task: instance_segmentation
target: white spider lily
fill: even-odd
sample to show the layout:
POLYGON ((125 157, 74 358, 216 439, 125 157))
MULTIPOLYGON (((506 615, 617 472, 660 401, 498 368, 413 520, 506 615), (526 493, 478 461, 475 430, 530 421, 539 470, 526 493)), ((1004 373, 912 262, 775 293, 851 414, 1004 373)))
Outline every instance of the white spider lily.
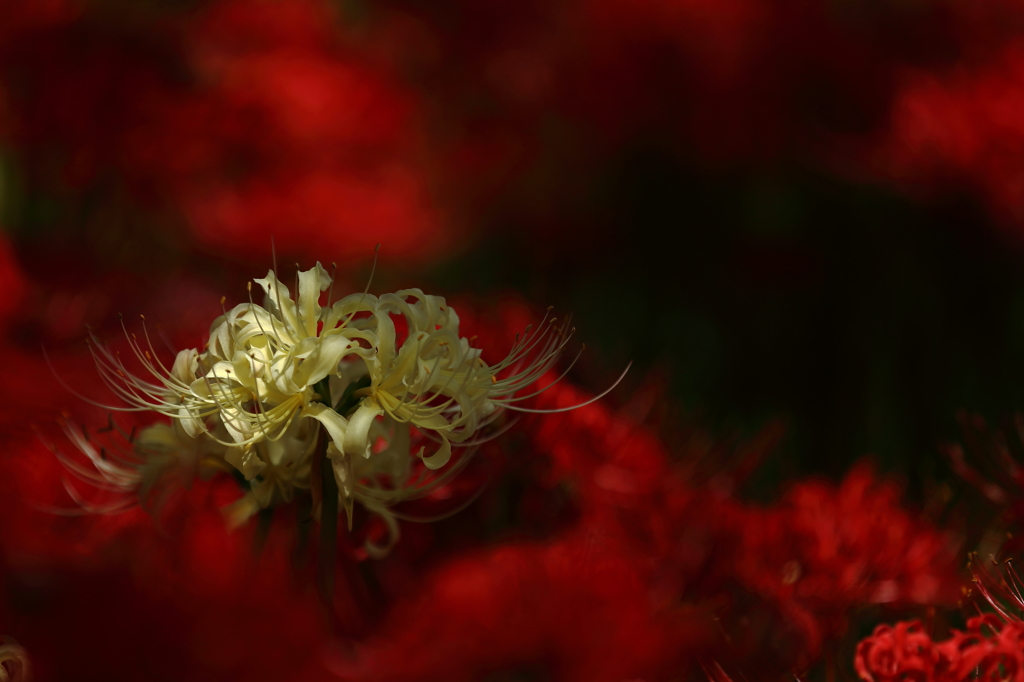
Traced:
MULTIPOLYGON (((130 441, 134 452, 111 460, 79 431, 69 430, 69 437, 91 462, 94 470, 59 454, 71 473, 97 486, 146 494, 173 472, 186 478, 212 466, 237 470, 248 493, 227 511, 231 523, 240 523, 260 509, 291 500, 296 490, 309 490, 318 451, 330 462, 339 497, 351 521, 354 501, 387 520, 392 543, 398 534, 394 504, 424 496, 450 478, 469 459, 467 454, 439 474, 451 459, 453 446, 471 447, 475 435, 505 410, 534 412, 518 403, 533 396, 520 393, 552 368, 570 337, 569 326, 549 319, 517 341, 507 358, 491 367, 459 332, 459 316, 443 299, 412 288, 377 297, 366 293, 350 295, 327 307, 320 305, 320 295, 331 287, 332 277, 319 265, 298 274, 296 298, 272 271, 255 282, 266 294, 262 307, 251 300, 226 311, 213 322, 205 348, 180 351, 168 368, 160 361, 143 324, 145 344, 126 331, 132 352, 144 370, 141 376, 131 373, 118 355, 95 343, 92 352, 104 383, 128 404, 111 410, 155 412, 170 418, 172 424, 152 426, 130 441), (433 452, 409 452, 412 427, 439 444, 433 452), (394 322, 403 317, 407 331, 401 342, 394 322), (424 467, 412 466, 419 456, 424 467)), ((378 554, 388 546, 367 549, 378 554)))
POLYGON ((236 452, 233 459, 246 462, 244 471, 248 479, 263 462, 251 447, 264 441, 277 442, 297 418, 316 415, 314 385, 335 371, 341 358, 354 345, 341 328, 324 326, 323 333, 318 334, 323 312, 317 300, 332 280, 320 264, 299 275, 299 294, 296 301, 271 271, 266 278, 255 280, 266 292, 266 308, 250 303, 238 305, 214 321, 205 351, 192 349, 179 352, 169 370, 161 364, 151 346, 144 349, 133 335, 129 337, 132 349, 152 381, 131 374, 116 354, 94 345, 94 357, 106 384, 132 407, 110 409, 151 410, 172 418, 189 437, 205 436, 236 452))
POLYGON ((376 355, 366 364, 371 384, 355 393, 365 398, 348 421, 337 424, 335 444, 340 455, 369 457, 372 440, 368 430, 381 415, 435 433, 441 440, 440 448, 422 461, 430 469, 442 468, 451 458, 451 444, 464 442, 496 416, 498 407, 515 407, 515 393, 535 381, 551 368, 567 341, 562 328, 551 325, 517 343, 508 357, 495 367, 488 366, 481 358, 481 350, 471 348, 467 339, 458 337, 459 318, 441 297, 427 295, 417 288, 381 296, 377 303, 376 326, 372 336, 378 343, 376 355), (395 351, 395 330, 390 313, 403 314, 409 327, 408 335, 401 347, 395 351), (510 377, 497 379, 499 373, 515 367, 510 377), (524 360, 529 360, 525 369, 521 369, 524 360))

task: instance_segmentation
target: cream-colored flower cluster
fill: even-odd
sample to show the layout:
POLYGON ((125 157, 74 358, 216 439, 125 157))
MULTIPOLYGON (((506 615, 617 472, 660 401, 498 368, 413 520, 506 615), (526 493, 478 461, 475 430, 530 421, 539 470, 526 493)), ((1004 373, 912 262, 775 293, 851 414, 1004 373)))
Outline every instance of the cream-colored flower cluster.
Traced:
POLYGON ((465 444, 504 409, 518 409, 519 393, 552 367, 568 338, 552 319, 517 341, 507 359, 491 367, 459 332, 459 316, 443 299, 412 288, 385 295, 353 294, 325 307, 319 302, 333 280, 319 264, 297 275, 297 297, 272 272, 255 282, 265 293, 263 306, 250 301, 228 310, 213 323, 206 348, 180 351, 169 368, 159 360, 146 333, 144 343, 129 334, 132 349, 144 368, 142 375, 131 372, 118 355, 94 343, 95 361, 106 384, 128 403, 127 411, 155 411, 170 418, 170 424, 150 426, 133 439, 138 465, 126 468, 98 455, 86 439, 77 437, 79 448, 89 456, 105 484, 146 491, 170 471, 234 468, 252 490, 230 512, 235 524, 274 503, 291 500, 296 490, 310 489, 315 450, 323 442, 349 522, 354 501, 394 522, 387 509, 395 503, 423 495, 446 478, 447 472, 425 478, 423 467, 432 472, 449 464, 453 445, 465 444), (436 442, 429 451, 410 452, 412 427, 436 442), (404 330, 398 331, 394 320, 404 318, 404 330))

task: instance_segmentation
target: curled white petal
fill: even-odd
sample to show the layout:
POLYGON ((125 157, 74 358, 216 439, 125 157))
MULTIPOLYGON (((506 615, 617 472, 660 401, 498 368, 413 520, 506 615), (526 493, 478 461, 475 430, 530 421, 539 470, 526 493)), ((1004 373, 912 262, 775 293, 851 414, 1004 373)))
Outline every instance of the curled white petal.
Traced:
POLYGON ((367 399, 362 402, 349 421, 348 428, 342 443, 342 451, 347 455, 353 456, 370 457, 371 453, 370 428, 376 418, 384 414, 384 410, 372 399, 367 399))

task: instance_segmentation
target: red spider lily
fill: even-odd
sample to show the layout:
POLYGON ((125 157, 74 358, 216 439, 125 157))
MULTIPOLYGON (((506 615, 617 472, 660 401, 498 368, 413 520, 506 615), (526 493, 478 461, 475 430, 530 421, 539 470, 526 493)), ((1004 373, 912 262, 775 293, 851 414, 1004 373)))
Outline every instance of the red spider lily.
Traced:
POLYGON ((447 116, 471 128, 501 129, 505 136, 517 136, 528 150, 535 148, 539 124, 553 112, 573 123, 581 164, 636 140, 649 141, 653 130, 696 151, 700 163, 724 164, 776 158, 787 153, 810 156, 827 155, 830 136, 870 130, 883 122, 894 87, 893 73, 905 62, 930 62, 951 44, 949 13, 940 5, 895 6, 882 3, 845 12, 819 0, 804 0, 783 5, 762 0, 644 0, 572 0, 516 3, 447 1, 426 7, 398 0, 388 4, 415 15, 432 40, 409 41, 427 53, 420 61, 433 68, 431 85, 443 87, 447 116), (505 114, 500 118, 461 107, 467 92, 491 102, 505 114))
POLYGON ((657 680, 714 638, 707 615, 655 603, 645 583, 643 563, 631 559, 629 552, 598 531, 577 532, 554 543, 509 543, 453 561, 428 576, 423 595, 397 607, 385 622, 381 634, 356 652, 355 660, 338 659, 334 669, 345 679, 381 680, 442 677, 466 681, 497 670, 547 669, 564 680, 619 680, 641 675, 657 680))
POLYGON ((859 677, 866 682, 884 682, 902 680, 913 680, 923 682, 960 682, 968 680, 1024 680, 1024 623, 1017 621, 1006 622, 995 616, 987 615, 969 619, 966 631, 954 631, 948 640, 936 642, 926 633, 920 622, 916 621, 898 623, 895 627, 884 625, 878 626, 872 635, 860 642, 856 650, 854 665, 859 677))
POLYGON ((972 68, 960 65, 946 73, 916 72, 907 74, 893 107, 889 137, 877 160, 877 168, 896 183, 917 192, 933 193, 952 186, 963 187, 982 195, 997 220, 1018 226, 1024 219, 1020 207, 1024 198, 1021 175, 1016 170, 1024 153, 1024 129, 1017 114, 1024 105, 1024 80, 1021 76, 1023 43, 1008 44, 994 59, 972 68))
POLYGON ((949 639, 936 643, 919 621, 900 622, 893 626, 879 625, 871 636, 861 641, 856 650, 854 664, 860 678, 866 682, 913 679, 925 682, 960 682, 966 680, 1024 680, 1024 622, 1019 618, 1024 611, 1024 597, 1021 592, 1022 583, 1011 563, 990 567, 973 555, 971 562, 975 590, 965 590, 966 596, 978 599, 966 603, 978 610, 978 615, 967 620, 967 631, 953 630, 949 639), (982 606, 993 609, 996 613, 982 613, 982 606))
POLYGON ((264 0, 220 0, 206 3, 194 15, 140 10, 129 23, 108 22, 91 10, 54 28, 28 30, 12 37, 6 68, 12 86, 8 104, 12 140, 24 155, 33 179, 77 192, 116 186, 128 189, 136 205, 169 210, 186 221, 201 246, 232 258, 268 257, 273 236, 280 254, 335 260, 369 259, 375 244, 385 241, 394 259, 420 259, 443 253, 450 244, 440 225, 426 177, 427 159, 416 119, 418 103, 387 68, 359 49, 328 2, 306 0, 282 5, 264 0))
POLYGON ((960 580, 957 569, 956 548, 951 539, 901 508, 899 487, 877 479, 870 464, 860 464, 849 473, 838 488, 822 482, 812 481, 795 484, 777 507, 749 513, 743 520, 743 544, 735 567, 739 581, 754 592, 780 604, 795 617, 805 635, 809 652, 817 652, 823 639, 833 637, 845 631, 846 616, 852 608, 872 604, 909 605, 953 604, 959 596, 960 580))
MULTIPOLYGON (((955 443, 945 449, 956 473, 982 493, 992 502, 1000 507, 1006 507, 1019 492, 1024 481, 1024 472, 1012 454, 1005 434, 1000 431, 989 432, 984 419, 979 416, 969 416, 963 412, 957 415, 967 448, 955 443), (967 456, 968 451, 984 473, 969 462, 967 456), (991 469, 997 477, 991 481, 986 475, 991 469)), ((1024 415, 1016 414, 1013 420, 1018 440, 1024 433, 1024 415)))

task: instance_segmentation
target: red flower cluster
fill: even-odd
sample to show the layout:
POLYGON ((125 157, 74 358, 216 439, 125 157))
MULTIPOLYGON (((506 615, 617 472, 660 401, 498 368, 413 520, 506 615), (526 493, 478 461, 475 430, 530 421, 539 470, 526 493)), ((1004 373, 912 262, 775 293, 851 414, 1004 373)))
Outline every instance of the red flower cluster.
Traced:
POLYGON ((854 662, 859 677, 866 682, 896 682, 910 680, 918 682, 960 682, 968 680, 1024 680, 1024 623, 1017 621, 1006 622, 996 616, 986 615, 969 619, 966 631, 955 631, 947 641, 935 642, 919 621, 901 622, 895 626, 879 625, 872 634, 858 645, 854 662))
MULTIPOLYGON (((377 242, 387 242, 391 258, 424 261, 453 248, 452 211, 479 208, 533 171, 561 175, 601 168, 593 162, 658 138, 663 148, 701 166, 800 159, 859 177, 866 172, 915 192, 956 186, 978 189, 1001 218, 1020 224, 1020 63, 1021 7, 1008 0, 954 7, 941 3, 875 3, 843 9, 821 0, 776 3, 765 0, 588 0, 506 3, 453 0, 425 5, 394 0, 372 6, 360 20, 322 0, 299 0, 286 6, 266 0, 207 0, 188 12, 149 5, 115 21, 94 3, 6 3, 0 6, 1 128, 20 150, 34 180, 79 197, 99 192, 120 204, 124 188, 136 204, 167 209, 190 226, 202 247, 242 258, 266 255, 271 235, 285 253, 338 260, 366 258, 377 242), (558 130, 555 156, 564 167, 551 168, 551 130, 558 130)), ((555 181, 549 189, 560 196, 565 187, 555 181)))
POLYGON ((910 65, 900 70, 887 121, 874 135, 882 140, 873 147, 872 158, 866 163, 874 174, 919 197, 931 197, 947 191, 978 195, 999 223, 1019 233, 1024 221, 1024 177, 1021 170, 1024 159, 1024 133, 1020 113, 1024 104, 1024 42, 1020 37, 1024 22, 1024 7, 1015 1, 999 1, 956 6, 952 18, 955 22, 948 51, 952 57, 939 66, 910 65))
POLYGON ((971 68, 960 65, 946 73, 918 72, 908 73, 893 106, 889 140, 875 162, 879 171, 897 183, 915 192, 931 192, 957 187, 977 191, 985 198, 996 217, 1006 224, 1024 224, 1024 129, 1020 114, 1024 104, 1024 41, 1007 46, 982 66, 971 68))
POLYGON ((846 629, 846 616, 854 607, 867 605, 952 604, 960 597, 956 548, 948 537, 903 510, 900 503, 901 492, 895 484, 878 480, 869 464, 860 464, 849 473, 839 487, 816 481, 795 484, 777 507, 750 511, 743 516, 741 555, 736 560, 736 573, 741 584, 775 602, 802 629, 810 652, 817 652, 823 640, 840 634, 846 629))
POLYGON ((332 260, 370 259, 375 244, 386 240, 390 259, 433 258, 450 246, 450 238, 440 228, 429 182, 425 148, 415 115, 419 106, 416 95, 399 83, 389 67, 357 47, 355 36, 327 1, 301 0, 284 4, 262 0, 217 0, 188 15, 142 7, 122 22, 108 22, 94 6, 67 20, 13 33, 3 54, 10 135, 35 177, 65 192, 129 191, 137 205, 170 209, 185 220, 202 247, 232 259, 267 258, 273 237, 281 254, 332 260))
MULTIPOLYGON (((932 64, 951 44, 951 15, 938 3, 897 4, 880 3, 840 8, 821 0, 802 0, 781 4, 763 0, 644 0, 571 0, 515 3, 447 1, 428 6, 394 0, 388 5, 417 16, 421 30, 434 39, 412 43, 429 46, 429 55, 412 54, 431 70, 431 84, 447 88, 442 99, 447 118, 464 122, 471 130, 501 128, 506 136, 516 136, 522 147, 539 154, 538 139, 553 113, 572 131, 559 141, 571 147, 561 157, 574 158, 584 170, 599 155, 658 140, 662 148, 687 150, 689 162, 713 166, 790 158, 833 161, 834 144, 848 134, 862 134, 884 125, 899 70, 906 64, 932 64), (463 107, 468 92, 503 112, 496 118, 492 109, 463 107)), ((859 168, 861 161, 854 153, 843 160, 859 168)))

